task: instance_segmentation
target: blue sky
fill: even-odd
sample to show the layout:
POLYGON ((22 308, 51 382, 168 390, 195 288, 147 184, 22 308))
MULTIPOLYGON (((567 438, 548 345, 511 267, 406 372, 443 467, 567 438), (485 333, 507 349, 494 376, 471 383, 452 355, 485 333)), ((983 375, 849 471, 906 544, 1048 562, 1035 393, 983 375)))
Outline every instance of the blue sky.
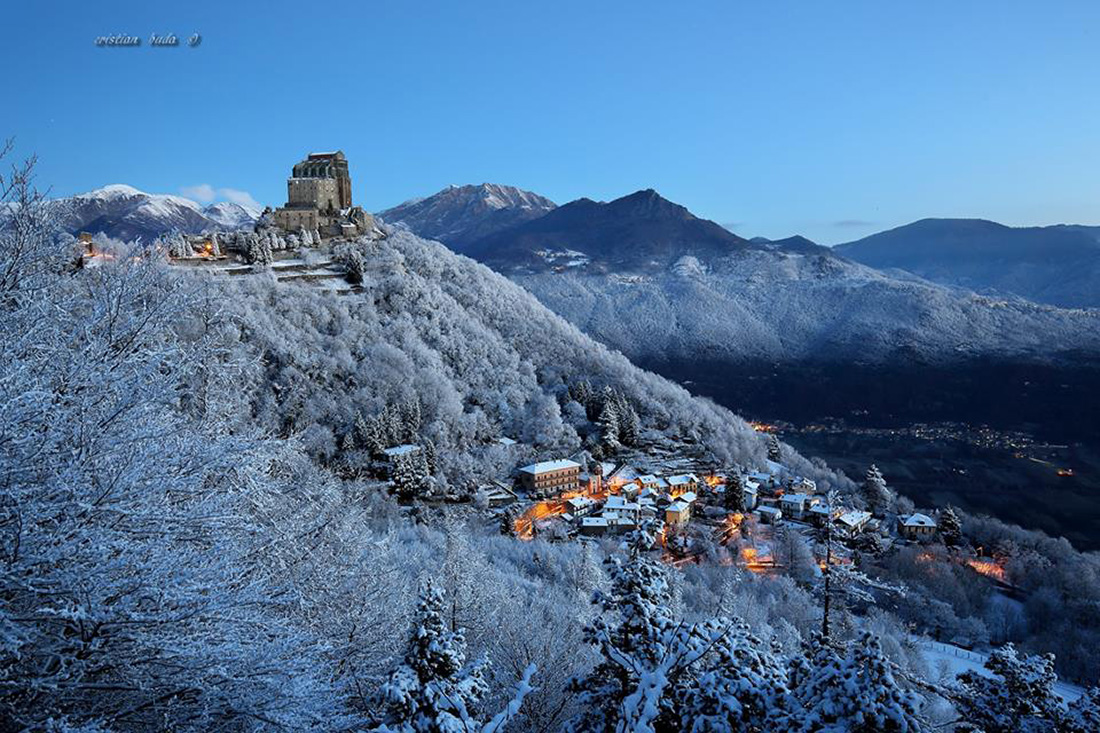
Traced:
POLYGON ((37 2, 7 7, 0 29, 0 60, 7 71, 0 136, 16 136, 19 152, 40 155, 40 179, 61 196, 119 182, 153 192, 207 191, 280 205, 290 166, 309 150, 341 148, 350 156, 356 202, 373 211, 455 184, 489 181, 522 186, 563 202, 583 196, 606 200, 648 187, 747 236, 801 234, 831 244, 928 216, 974 216, 1015 224, 1100 223, 1100 2, 929 2, 502 2, 209 3, 37 2), (174 33, 184 39, 197 31, 204 38, 198 48, 150 48, 150 33, 174 33), (141 48, 96 48, 94 37, 118 32, 143 37, 141 48))

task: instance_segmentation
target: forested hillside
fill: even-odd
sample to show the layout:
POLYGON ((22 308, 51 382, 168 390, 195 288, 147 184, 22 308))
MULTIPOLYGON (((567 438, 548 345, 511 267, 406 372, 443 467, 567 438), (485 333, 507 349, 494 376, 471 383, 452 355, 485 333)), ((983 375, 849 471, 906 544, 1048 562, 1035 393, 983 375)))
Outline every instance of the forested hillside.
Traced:
MULTIPOLYGON (((620 541, 561 544, 499 536, 497 521, 463 491, 526 460, 581 449, 589 421, 569 390, 579 379, 614 389, 632 405, 647 436, 699 447, 717 464, 762 465, 768 446, 742 420, 600 347, 499 274, 404 232, 351 244, 340 254, 362 277, 363 293, 340 298, 260 274, 237 279, 171 269, 155 252, 108 242, 98 267, 81 269, 19 171, 9 189, 14 221, 0 236, 0 607, 0 729, 68 731, 210 730, 547 731, 645 730, 920 731, 970 721, 989 732, 1027 725, 1084 733, 1097 717, 1096 692, 1070 705, 1054 696, 1052 661, 1006 651, 989 665, 1003 685, 939 675, 926 664, 904 624, 927 630, 980 597, 943 600, 924 616, 915 611, 949 582, 927 578, 917 557, 838 570, 831 588, 793 536, 788 544, 790 576, 746 576, 718 553, 708 562, 677 569, 650 553, 652 526, 620 541), (360 426, 382 419, 434 449, 435 471, 419 495, 395 498, 354 437, 360 426), (911 604, 897 600, 896 580, 910 572, 911 604), (823 599, 832 604, 832 625, 823 624, 823 599)), ((1012 541, 1033 553, 1066 552, 1086 600, 1097 588, 1094 561, 1019 536, 1012 541)), ((783 448, 783 461, 828 489, 854 494, 856 484, 783 448)), ((996 536, 996 524, 971 526, 976 537, 996 536)), ((1050 613, 1070 633, 1071 619, 1050 613)))

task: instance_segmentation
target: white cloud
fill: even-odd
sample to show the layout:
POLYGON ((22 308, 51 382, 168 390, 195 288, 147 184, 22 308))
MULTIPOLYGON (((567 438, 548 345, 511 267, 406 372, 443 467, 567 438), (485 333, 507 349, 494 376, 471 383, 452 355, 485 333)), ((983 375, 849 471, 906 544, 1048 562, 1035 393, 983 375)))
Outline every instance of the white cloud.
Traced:
POLYGON ((215 190, 211 185, 203 183, 198 185, 182 187, 180 190, 181 194, 186 197, 204 204, 209 204, 215 199, 216 195, 215 190))
POLYGON ((217 190, 218 196, 244 207, 262 211, 263 206, 252 197, 249 192, 228 188, 221 188, 217 190))

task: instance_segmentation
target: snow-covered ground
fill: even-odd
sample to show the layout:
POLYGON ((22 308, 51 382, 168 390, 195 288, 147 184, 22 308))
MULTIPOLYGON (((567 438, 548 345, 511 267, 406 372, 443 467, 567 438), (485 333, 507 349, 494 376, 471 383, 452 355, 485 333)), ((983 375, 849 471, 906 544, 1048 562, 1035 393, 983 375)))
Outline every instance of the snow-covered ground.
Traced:
MULTIPOLYGON (((984 666, 987 655, 952 645, 921 638, 916 640, 923 656, 928 665, 933 676, 945 681, 953 680, 958 674, 969 671, 988 677, 994 677, 984 666)), ((1067 702, 1071 702, 1079 698, 1085 691, 1080 687, 1066 682, 1060 681, 1055 684, 1055 692, 1067 702)))

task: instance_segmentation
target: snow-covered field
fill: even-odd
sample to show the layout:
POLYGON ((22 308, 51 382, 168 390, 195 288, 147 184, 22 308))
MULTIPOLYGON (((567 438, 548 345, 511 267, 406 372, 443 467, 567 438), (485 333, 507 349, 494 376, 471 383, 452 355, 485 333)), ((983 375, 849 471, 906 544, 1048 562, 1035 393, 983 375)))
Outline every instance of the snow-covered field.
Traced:
MULTIPOLYGON (((994 677, 984 666, 988 655, 956 646, 921 638, 916 640, 923 656, 934 676, 944 683, 952 680, 958 675, 968 671, 987 677, 994 677)), ((1080 687, 1063 681, 1055 682, 1055 692, 1067 702, 1076 701, 1085 691, 1080 687)))

